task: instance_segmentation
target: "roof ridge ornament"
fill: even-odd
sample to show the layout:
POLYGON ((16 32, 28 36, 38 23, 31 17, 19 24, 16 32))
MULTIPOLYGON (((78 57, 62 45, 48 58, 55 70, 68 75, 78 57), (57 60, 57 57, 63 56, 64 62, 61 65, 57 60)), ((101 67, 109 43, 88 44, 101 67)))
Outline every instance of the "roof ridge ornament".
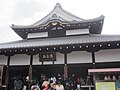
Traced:
POLYGON ((53 14, 52 17, 57 17, 57 14, 53 14))
POLYGON ((62 8, 60 4, 61 3, 56 3, 55 8, 60 7, 58 8, 62 8))

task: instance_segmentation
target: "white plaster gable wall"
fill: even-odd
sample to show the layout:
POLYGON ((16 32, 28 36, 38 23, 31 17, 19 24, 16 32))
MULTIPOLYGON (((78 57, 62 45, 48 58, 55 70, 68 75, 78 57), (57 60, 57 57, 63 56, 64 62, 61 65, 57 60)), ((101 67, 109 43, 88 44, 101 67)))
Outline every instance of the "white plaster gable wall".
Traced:
POLYGON ((56 53, 56 59, 55 64, 64 64, 64 54, 60 53, 56 53))
MULTIPOLYGON (((89 34, 89 29, 87 28, 83 29, 78 29, 70 30, 66 30, 66 35, 71 35, 84 34, 89 34)), ((27 39, 28 38, 37 38, 40 37, 38 38, 43 37, 48 37, 48 32, 42 32, 38 33, 28 33, 27 39)))
POLYGON ((7 63, 8 57, 3 55, 0 55, 0 65, 7 65, 7 63))
POLYGON ((95 58, 96 62, 111 62, 120 61, 120 49, 111 49, 107 50, 101 50, 95 53, 95 58))
POLYGON ((28 34, 27 38, 31 38, 44 37, 48 37, 48 32, 42 32, 38 33, 28 33, 28 34))
POLYGON ((70 30, 66 30, 66 35, 71 35, 84 34, 89 34, 89 29, 87 28, 83 29, 78 29, 70 30))
POLYGON ((39 60, 39 54, 35 55, 33 55, 33 65, 41 65, 42 64, 39 60))
MULTIPOLYGON (((112 50, 108 49, 110 50, 101 50, 95 53, 95 58, 96 62, 111 62, 120 61, 120 49, 110 49, 112 50)), ((84 51, 77 51, 67 54, 67 56, 68 64, 73 63, 92 63, 92 58, 91 53, 84 51)), ((25 54, 16 54, 18 55, 11 56, 10 65, 29 65, 30 63, 30 56, 29 56, 25 54)), ((64 54, 58 53, 57 51, 56 56, 56 61, 53 63, 58 64, 64 64, 64 54)), ((41 62, 39 60, 39 55, 37 54, 38 55, 34 55, 33 58, 33 65, 41 65, 41 62)), ((6 65, 7 63, 7 61, 8 57, 3 55, 0 55, 0 64, 2 64, 6 65)), ((52 62, 44 62, 44 64, 52 64, 52 62)))
POLYGON ((92 63, 92 58, 91 53, 84 51, 76 51, 71 53, 70 52, 67 56, 67 60, 69 60, 66 62, 71 63, 92 63))
MULTIPOLYGON (((66 56, 68 56, 67 61, 68 59, 68 63, 91 63, 92 61, 91 53, 89 53, 85 51, 84 52, 82 51, 78 51, 70 53, 66 56)), ((30 56, 29 56, 22 54, 23 55, 20 54, 18 55, 12 56, 11 58, 10 65, 29 65, 30 63, 30 56)), ((57 64, 64 64, 64 54, 58 53, 57 51, 56 56, 56 61, 54 63, 57 64)), ((33 57, 33 65, 41 65, 41 62, 39 60, 39 54, 35 55, 33 57)), ((45 64, 43 65, 47 65, 48 63, 48 65, 53 63, 54 62, 48 61, 47 61, 43 63, 45 64)))
POLYGON ((10 65, 29 65, 30 63, 30 56, 29 56, 25 54, 16 54, 18 55, 11 56, 10 63, 10 65))

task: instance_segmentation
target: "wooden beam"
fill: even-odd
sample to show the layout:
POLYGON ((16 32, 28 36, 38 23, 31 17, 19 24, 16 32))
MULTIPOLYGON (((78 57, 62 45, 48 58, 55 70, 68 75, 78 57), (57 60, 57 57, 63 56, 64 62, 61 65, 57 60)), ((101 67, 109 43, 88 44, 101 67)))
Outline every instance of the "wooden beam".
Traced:
POLYGON ((8 90, 8 86, 9 74, 9 68, 10 60, 11 56, 8 56, 7 64, 6 71, 6 78, 5 82, 6 86, 5 90, 8 90))
POLYGON ((68 78, 68 73, 67 60, 67 53, 64 53, 64 79, 68 78))
POLYGON ((32 71, 33 67, 32 69, 33 59, 33 55, 31 53, 30 58, 30 62, 28 75, 29 77, 28 83, 29 81, 28 86, 28 90, 30 90, 31 83, 30 85, 32 78, 32 71))
POLYGON ((95 52, 91 52, 92 56, 92 63, 95 64, 95 52))
POLYGON ((30 60, 29 73, 29 79, 32 80, 32 69, 33 59, 33 55, 30 55, 30 60))
POLYGON ((67 53, 64 53, 64 64, 68 65, 67 64, 67 53))
MULTIPOLYGON (((95 68, 95 52, 91 52, 92 56, 92 58, 93 68, 95 68)), ((97 80, 96 79, 95 72, 93 75, 93 81, 97 80)))
POLYGON ((30 55, 30 65, 32 65, 33 61, 33 55, 30 55))

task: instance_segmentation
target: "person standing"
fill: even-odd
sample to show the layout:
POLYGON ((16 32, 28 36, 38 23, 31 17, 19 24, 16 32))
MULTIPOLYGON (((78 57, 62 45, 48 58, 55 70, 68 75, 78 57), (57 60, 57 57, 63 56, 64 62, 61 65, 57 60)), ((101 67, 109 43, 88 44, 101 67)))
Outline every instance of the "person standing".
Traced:
POLYGON ((64 90, 64 86, 62 85, 60 81, 58 81, 56 86, 56 90, 64 90))
POLYGON ((46 77, 42 84, 42 89, 44 90, 48 90, 49 88, 49 82, 47 77, 46 77))
POLYGON ((17 76, 15 80, 14 81, 14 90, 21 90, 22 86, 22 82, 18 76, 17 76))

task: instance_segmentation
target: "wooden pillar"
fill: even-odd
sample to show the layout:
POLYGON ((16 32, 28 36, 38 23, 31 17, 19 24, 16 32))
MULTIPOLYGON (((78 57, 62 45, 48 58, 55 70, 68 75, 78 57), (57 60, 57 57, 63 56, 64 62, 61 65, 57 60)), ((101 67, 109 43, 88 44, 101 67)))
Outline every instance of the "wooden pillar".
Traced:
POLYGON ((29 78, 27 82, 28 82, 28 89, 26 90, 30 90, 31 83, 32 77, 32 70, 33 72, 32 68, 33 70, 32 66, 33 60, 33 55, 28 54, 30 55, 30 61, 29 70, 28 74, 29 78))
MULTIPOLYGON (((92 60, 93 68, 95 68, 95 52, 91 52, 92 56, 92 60)), ((93 77, 93 81, 95 81, 95 77, 96 77, 94 72, 93 77)))
POLYGON ((68 73, 67 60, 67 53, 64 53, 64 79, 67 78, 68 78, 68 73))
POLYGON ((9 68, 10 60, 11 56, 8 56, 7 64, 6 71, 6 77, 5 82, 6 86, 5 90, 8 90, 8 86, 9 76, 9 68))
POLYGON ((3 75, 3 65, 0 65, 0 73, 1 71, 0 76, 0 90, 1 90, 3 84, 2 81, 3 77, 2 79, 3 75))
POLYGON ((32 78, 32 67, 33 59, 33 55, 30 55, 30 60, 29 73, 29 79, 31 82, 32 78))
POLYGON ((92 60, 93 68, 95 68, 95 52, 91 52, 92 56, 92 60))

